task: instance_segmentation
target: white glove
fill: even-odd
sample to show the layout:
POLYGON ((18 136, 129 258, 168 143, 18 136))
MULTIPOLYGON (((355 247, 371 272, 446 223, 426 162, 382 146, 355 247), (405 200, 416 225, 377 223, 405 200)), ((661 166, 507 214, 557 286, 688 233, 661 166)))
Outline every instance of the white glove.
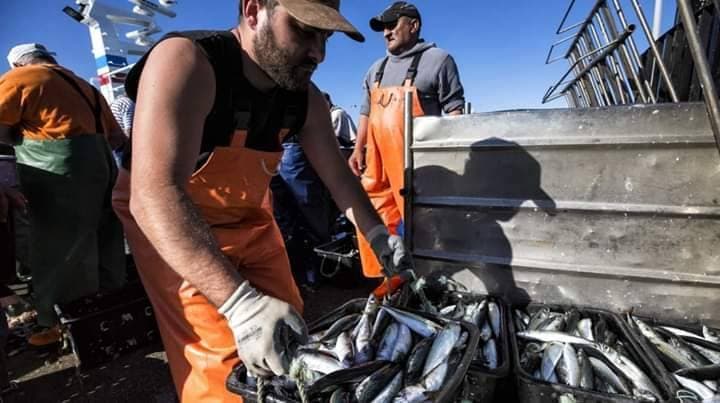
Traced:
POLYGON ((307 341, 307 329, 301 316, 295 311, 293 307, 281 300, 262 294, 250 285, 248 281, 244 281, 220 308, 219 312, 227 318, 229 326, 234 335, 239 357, 243 362, 248 370, 258 376, 266 376, 274 374, 279 376, 287 373, 296 348, 307 341))
POLYGON ((390 235, 387 229, 384 225, 378 225, 370 230, 366 236, 376 256, 382 265, 384 273, 388 278, 403 270, 412 269, 412 262, 410 254, 406 250, 403 243, 402 238, 396 235, 390 235))

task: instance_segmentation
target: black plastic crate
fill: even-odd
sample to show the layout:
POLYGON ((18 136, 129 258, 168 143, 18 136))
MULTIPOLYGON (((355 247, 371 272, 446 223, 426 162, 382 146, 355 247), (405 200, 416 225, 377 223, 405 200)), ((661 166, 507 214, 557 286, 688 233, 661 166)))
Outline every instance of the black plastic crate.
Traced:
POLYGON ((122 355, 136 350, 142 347, 159 343, 160 338, 153 310, 145 291, 140 283, 132 283, 120 290, 108 294, 85 297, 69 303, 54 305, 64 332, 69 341, 74 354, 81 369, 93 368, 113 360, 122 355))
MULTIPOLYGON (((450 372, 441 390, 437 392, 433 401, 439 403, 449 403, 454 402, 459 390, 462 386, 464 378, 470 367, 473 355, 468 352, 474 351, 479 340, 479 332, 476 326, 465 322, 455 322, 462 326, 463 330, 468 332, 468 338, 465 356, 454 370, 450 372)), ((367 299, 362 298, 349 301, 338 308, 309 325, 309 332, 314 333, 324 329, 338 319, 349 314, 362 312, 367 299)), ((227 380, 226 386, 230 391, 243 397, 245 402, 257 402, 257 389, 247 384, 247 375, 244 365, 240 364, 234 368, 227 380)), ((300 403, 296 400, 287 400, 268 394, 265 398, 265 402, 276 403, 300 403)), ((311 396, 312 402, 327 402, 328 396, 311 396)), ((453 322, 440 318, 434 317, 425 313, 419 313, 442 323, 453 322)))
MULTIPOLYGON (((629 403, 635 403, 645 401, 631 396, 617 394, 610 394, 576 388, 561 384, 556 384, 537 379, 523 369, 520 363, 520 347, 516 333, 514 322, 511 317, 508 323, 511 333, 510 339, 511 343, 519 401, 526 403, 557 403, 564 397, 578 403, 608 403, 612 402, 629 403)), ((597 317, 602 316, 611 330, 627 342, 626 346, 634 361, 655 383, 662 394, 662 402, 674 401, 674 394, 676 389, 673 382, 662 369, 661 365, 657 358, 646 354, 647 347, 643 345, 643 340, 638 340, 625 323, 617 314, 598 309, 579 306, 568 306, 537 304, 528 304, 528 314, 542 307, 562 312, 573 308, 586 315, 597 317)))

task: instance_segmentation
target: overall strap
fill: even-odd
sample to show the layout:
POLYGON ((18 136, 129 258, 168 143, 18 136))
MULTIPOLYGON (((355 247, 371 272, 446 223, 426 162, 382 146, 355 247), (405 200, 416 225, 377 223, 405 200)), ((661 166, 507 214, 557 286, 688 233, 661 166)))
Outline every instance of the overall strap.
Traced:
POLYGON ((99 97, 99 93, 95 87, 91 86, 94 96, 94 103, 92 103, 83 91, 77 82, 67 74, 61 70, 56 68, 50 67, 49 69, 56 73, 75 89, 78 94, 84 99, 93 112, 97 134, 103 134, 104 130, 101 118, 101 106, 99 97))
POLYGON ((405 80, 403 86, 412 86, 416 77, 418 72, 418 68, 420 60, 424 52, 420 52, 413 57, 411 64, 406 74, 405 80))
POLYGON ((385 57, 378 68, 378 69, 375 75, 375 79, 374 82, 376 87, 379 87, 381 82, 384 75, 385 69, 389 59, 389 57, 385 57))

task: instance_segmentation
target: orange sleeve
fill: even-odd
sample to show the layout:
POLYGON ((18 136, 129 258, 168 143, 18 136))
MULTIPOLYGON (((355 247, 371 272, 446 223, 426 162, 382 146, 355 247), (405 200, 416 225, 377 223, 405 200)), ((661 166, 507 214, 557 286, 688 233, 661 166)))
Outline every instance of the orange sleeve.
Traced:
POLYGON ((22 120, 23 110, 23 90, 19 75, 15 70, 11 70, 0 77, 0 124, 8 126, 15 126, 22 120))

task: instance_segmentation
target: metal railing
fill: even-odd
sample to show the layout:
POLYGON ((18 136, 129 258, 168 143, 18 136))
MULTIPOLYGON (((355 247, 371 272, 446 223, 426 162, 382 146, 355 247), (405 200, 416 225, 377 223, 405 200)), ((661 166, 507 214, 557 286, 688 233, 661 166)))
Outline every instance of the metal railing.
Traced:
POLYGON ((576 108, 669 102, 705 101, 718 148, 720 151, 720 103, 715 83, 720 77, 720 0, 677 0, 678 24, 659 39, 653 33, 639 0, 628 0, 634 12, 634 20, 641 29, 649 46, 644 54, 640 53, 634 37, 636 25, 631 23, 620 0, 597 0, 584 20, 570 26, 565 26, 569 16, 575 5, 575 0, 571 0, 555 34, 573 33, 552 44, 546 59, 546 65, 564 59, 571 65, 566 73, 544 93, 542 102, 546 103, 564 97, 569 106, 576 108), (569 42, 563 56, 553 56, 558 48, 569 42))

